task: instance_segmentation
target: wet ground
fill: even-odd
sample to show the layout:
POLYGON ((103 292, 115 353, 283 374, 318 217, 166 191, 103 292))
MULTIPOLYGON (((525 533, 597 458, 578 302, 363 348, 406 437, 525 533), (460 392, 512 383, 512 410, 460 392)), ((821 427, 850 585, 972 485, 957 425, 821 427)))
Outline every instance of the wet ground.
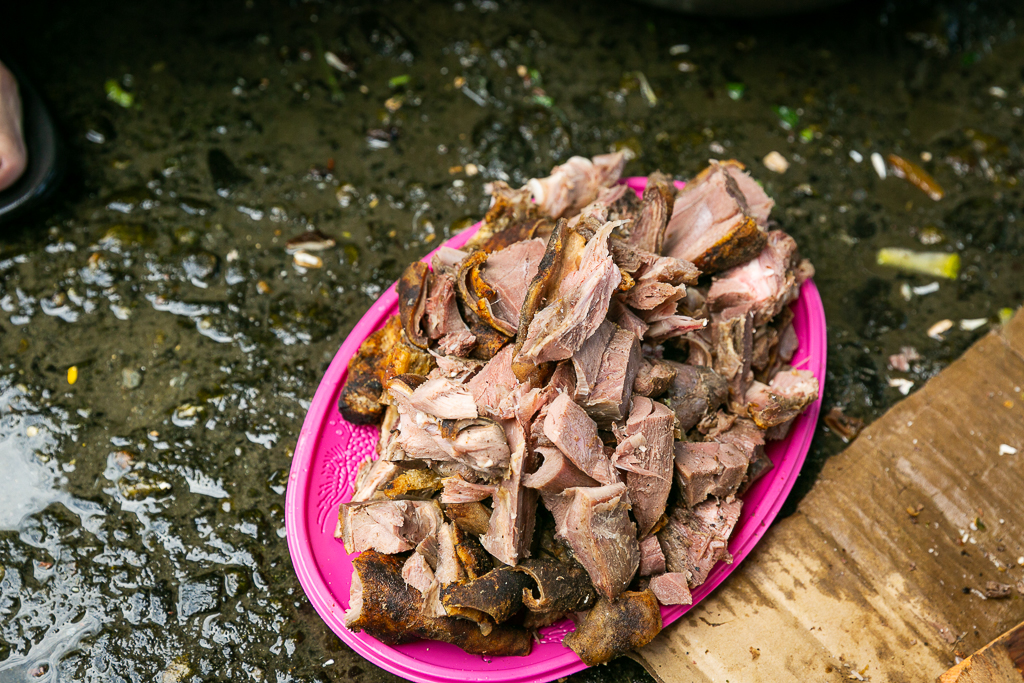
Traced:
MULTIPOLYGON (((746 163, 778 202, 774 215, 816 265, 831 337, 825 404, 868 422, 945 366, 1022 300, 1024 87, 1024 12, 1014 3, 860 3, 815 17, 743 23, 697 20, 631 5, 470 2, 364 3, 170 2, 152 8, 144 3, 41 4, 2 21, 3 49, 21 62, 52 105, 69 151, 68 178, 55 200, 0 233, 0 518, 0 681, 379 681, 393 678, 355 655, 330 633, 307 603, 292 570, 284 537, 284 486, 292 448, 317 381, 354 322, 407 263, 483 213, 483 183, 496 177, 519 183, 569 157, 626 146, 638 153, 627 174, 662 170, 686 179, 714 158, 734 157, 746 163), (963 266, 955 281, 875 265, 877 249, 892 246, 960 254, 963 266), (899 155, 924 167, 946 191, 939 202, 899 177, 879 178, 869 158, 874 153, 899 155), (338 240, 317 268, 296 265, 283 243, 313 226, 338 240), (887 368, 887 357, 910 345, 922 356, 903 373, 887 368), (791 162, 782 176, 760 162, 772 150, 791 162), (943 318, 955 323, 939 340, 925 332, 943 318)), ((821 426, 791 507, 843 441, 821 426)), ((650 680, 638 666, 621 660, 570 681, 650 680)))

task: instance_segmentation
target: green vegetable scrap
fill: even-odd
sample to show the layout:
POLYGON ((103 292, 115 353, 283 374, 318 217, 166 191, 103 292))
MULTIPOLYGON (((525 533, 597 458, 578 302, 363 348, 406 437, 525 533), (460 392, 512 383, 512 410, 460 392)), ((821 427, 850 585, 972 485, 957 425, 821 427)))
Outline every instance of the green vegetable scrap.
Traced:
POLYGON ((800 131, 799 136, 800 140, 804 143, 810 143, 814 138, 814 130, 810 127, 806 127, 800 131))
POLYGON ((729 98, 735 101, 741 99, 744 95, 746 86, 742 83, 734 83, 736 82, 726 84, 727 91, 729 98))
POLYGON ((546 108, 551 108, 554 104, 554 100, 550 96, 544 95, 536 94, 531 97, 533 102, 542 106, 546 108))
POLYGON ((786 130, 791 130, 797 126, 799 122, 799 116, 796 111, 784 105, 774 106, 773 110, 779 118, 781 126, 786 130))
POLYGON ((1001 325, 1009 322, 1012 318, 1014 314, 1014 309, 1007 307, 999 309, 998 314, 999 322, 1001 325))
POLYGON ((134 102, 134 95, 126 91, 113 79, 108 79, 105 84, 105 91, 108 99, 125 108, 130 108, 134 102))
POLYGON ((403 74, 401 75, 395 76, 389 79, 388 84, 390 88, 395 88, 403 86, 408 84, 411 80, 411 76, 407 74, 403 74))
POLYGON ((956 279, 960 270, 961 262, 960 256, 955 253, 931 252, 915 252, 907 249, 897 248, 884 248, 879 250, 877 257, 877 264, 892 266, 905 271, 952 279, 956 279))

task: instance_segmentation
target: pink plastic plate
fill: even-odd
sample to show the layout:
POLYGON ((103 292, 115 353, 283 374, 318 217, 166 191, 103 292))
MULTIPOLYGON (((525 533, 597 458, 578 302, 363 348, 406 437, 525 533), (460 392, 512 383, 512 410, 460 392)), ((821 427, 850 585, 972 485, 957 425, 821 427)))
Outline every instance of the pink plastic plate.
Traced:
MULTIPOLYGON (((365 339, 399 309, 393 284, 360 320, 340 348, 317 389, 300 434, 294 454, 286 495, 286 532, 292 561, 305 593, 326 624, 354 650, 378 666, 410 680, 430 683, 476 681, 516 683, 551 681, 587 667, 576 654, 561 643, 563 637, 574 629, 569 619, 543 629, 529 656, 487 658, 466 653, 454 645, 431 641, 420 641, 397 646, 386 645, 364 633, 353 633, 344 626, 344 615, 348 606, 353 557, 334 536, 339 503, 349 500, 358 463, 373 453, 380 432, 376 426, 354 426, 342 418, 336 406, 350 360, 365 339)), ((730 566, 719 562, 703 585, 692 592, 694 605, 713 591, 752 550, 778 512, 793 485, 808 452, 821 404, 820 397, 798 417, 785 440, 770 443, 766 452, 776 466, 747 491, 740 519, 728 544, 735 561, 730 566)), ((823 387, 826 355, 826 325, 820 298, 814 283, 807 281, 793 305, 795 330, 801 345, 793 358, 793 365, 813 372, 823 387)), ((662 607, 662 618, 666 626, 683 616, 692 606, 662 607)), ((475 226, 445 242, 445 246, 460 248, 476 230, 475 226)), ((638 192, 644 188, 645 178, 629 178, 626 183, 638 192)))

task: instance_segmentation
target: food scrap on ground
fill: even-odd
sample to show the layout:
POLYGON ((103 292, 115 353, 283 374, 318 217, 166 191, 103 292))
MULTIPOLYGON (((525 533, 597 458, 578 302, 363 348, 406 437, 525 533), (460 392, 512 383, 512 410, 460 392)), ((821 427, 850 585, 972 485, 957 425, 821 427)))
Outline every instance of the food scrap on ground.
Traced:
MULTIPOLYGON (((366 340, 351 362, 338 407, 349 421, 382 425, 376 456, 360 464, 351 501, 341 504, 336 535, 357 557, 346 624, 390 644, 421 637, 453 642, 471 653, 527 655, 533 630, 572 616, 578 629, 564 640, 588 664, 602 663, 649 642, 662 628, 659 605, 686 604, 719 561, 729 563, 728 540, 739 517, 743 493, 773 465, 765 453, 766 442, 785 438, 794 418, 819 395, 818 381, 811 372, 789 366, 798 345, 789 306, 813 271, 788 234, 768 226, 773 202, 737 161, 714 162, 679 192, 662 173, 652 173, 641 197, 618 182, 626 155, 622 152, 590 158, 575 157, 517 190, 498 180, 488 186, 494 200, 478 232, 462 249, 443 247, 429 261, 410 264, 398 283, 399 313, 366 340)), ((856 432, 858 420, 845 420, 847 434, 856 432)))
POLYGON ((909 249, 897 248, 883 248, 878 251, 876 260, 879 265, 893 266, 901 270, 951 279, 956 279, 959 273, 961 264, 960 256, 955 253, 933 252, 915 252, 909 249))

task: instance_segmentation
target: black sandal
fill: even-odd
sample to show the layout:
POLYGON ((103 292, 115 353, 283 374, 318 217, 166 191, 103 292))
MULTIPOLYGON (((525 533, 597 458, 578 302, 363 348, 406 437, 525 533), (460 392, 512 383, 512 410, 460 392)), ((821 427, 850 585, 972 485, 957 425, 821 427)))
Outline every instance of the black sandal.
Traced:
POLYGON ((27 167, 19 179, 11 186, 0 192, 0 223, 37 204, 48 196, 57 186, 63 174, 63 151, 54 123, 39 94, 27 79, 22 71, 6 60, 4 63, 17 79, 22 105, 23 132, 28 156, 27 167))

